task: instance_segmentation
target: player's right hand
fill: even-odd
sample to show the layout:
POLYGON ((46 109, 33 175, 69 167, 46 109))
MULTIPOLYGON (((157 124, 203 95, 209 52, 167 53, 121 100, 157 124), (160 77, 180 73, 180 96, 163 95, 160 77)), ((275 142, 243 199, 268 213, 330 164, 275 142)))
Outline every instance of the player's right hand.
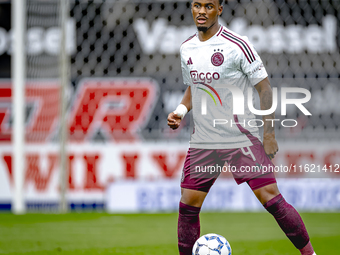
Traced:
POLYGON ((171 112, 168 116, 168 126, 174 130, 178 128, 180 125, 182 119, 173 112, 171 112))

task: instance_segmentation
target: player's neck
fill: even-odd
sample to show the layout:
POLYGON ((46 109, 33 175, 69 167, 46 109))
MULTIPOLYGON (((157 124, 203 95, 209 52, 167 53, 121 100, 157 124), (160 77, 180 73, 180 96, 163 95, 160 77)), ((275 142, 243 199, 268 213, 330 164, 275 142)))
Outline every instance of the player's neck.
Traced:
POLYGON ((208 29, 208 30, 204 32, 202 31, 198 31, 198 37, 200 41, 206 41, 208 40, 215 35, 218 31, 220 27, 219 23, 217 22, 215 23, 209 28, 208 29))

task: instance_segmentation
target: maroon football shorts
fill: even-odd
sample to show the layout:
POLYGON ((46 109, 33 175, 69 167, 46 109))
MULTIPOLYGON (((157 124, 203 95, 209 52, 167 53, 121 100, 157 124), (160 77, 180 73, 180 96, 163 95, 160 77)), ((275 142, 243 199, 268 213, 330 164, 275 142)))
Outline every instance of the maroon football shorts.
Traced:
POLYGON ((189 148, 186 158, 182 174, 181 183, 182 188, 190 189, 208 192, 221 172, 231 172, 238 185, 247 181, 252 190, 254 190, 276 182, 275 176, 273 172, 274 168, 273 164, 265 152, 262 143, 259 141, 253 141, 253 146, 233 149, 205 149, 189 148), (228 166, 224 165, 227 161, 228 166))

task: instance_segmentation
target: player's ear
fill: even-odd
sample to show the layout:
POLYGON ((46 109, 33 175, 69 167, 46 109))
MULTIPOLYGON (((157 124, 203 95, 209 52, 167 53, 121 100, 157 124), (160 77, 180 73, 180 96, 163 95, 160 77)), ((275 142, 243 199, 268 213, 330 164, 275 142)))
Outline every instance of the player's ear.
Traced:
POLYGON ((223 11, 223 5, 221 4, 218 9, 218 16, 221 16, 223 11))

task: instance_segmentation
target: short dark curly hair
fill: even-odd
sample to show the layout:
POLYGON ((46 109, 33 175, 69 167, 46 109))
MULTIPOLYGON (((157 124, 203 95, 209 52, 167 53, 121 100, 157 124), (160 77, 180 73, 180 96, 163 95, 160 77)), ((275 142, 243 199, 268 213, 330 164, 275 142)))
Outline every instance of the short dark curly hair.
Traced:
POLYGON ((219 4, 222 5, 223 5, 224 1, 225 0, 219 0, 219 4))

